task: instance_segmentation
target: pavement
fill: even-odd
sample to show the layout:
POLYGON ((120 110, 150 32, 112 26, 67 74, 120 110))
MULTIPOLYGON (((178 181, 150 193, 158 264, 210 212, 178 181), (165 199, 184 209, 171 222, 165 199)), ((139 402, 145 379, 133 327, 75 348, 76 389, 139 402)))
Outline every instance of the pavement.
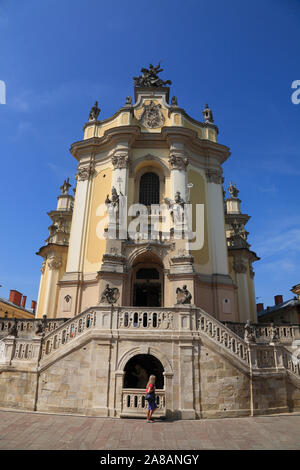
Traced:
POLYGON ((5 410, 0 410, 0 450, 175 450, 300 450, 300 413, 294 413, 253 417, 197 420, 193 421, 184 420, 178 421, 157 421, 153 423, 148 423, 141 419, 124 419, 91 417, 5 410))

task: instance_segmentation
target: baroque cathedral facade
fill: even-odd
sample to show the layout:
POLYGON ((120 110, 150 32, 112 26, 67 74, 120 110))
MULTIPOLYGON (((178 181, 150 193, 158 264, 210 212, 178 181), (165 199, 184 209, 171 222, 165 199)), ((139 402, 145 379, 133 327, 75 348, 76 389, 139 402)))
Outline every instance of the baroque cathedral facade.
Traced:
POLYGON ((230 182, 228 198, 224 190, 222 165, 230 156, 230 148, 218 142, 218 129, 207 104, 201 122, 189 116, 179 105, 176 97, 169 98, 171 82, 160 79, 160 66, 151 66, 134 79, 134 101, 128 96, 125 103, 111 118, 99 120, 100 110, 96 101, 84 126, 83 139, 73 143, 70 150, 78 164, 74 194, 70 194, 69 179, 63 182, 56 209, 48 213, 51 220, 48 238, 37 254, 43 258, 36 318, 12 325, 0 319, 0 405, 43 411, 78 413, 89 415, 122 417, 145 415, 144 387, 150 374, 157 375, 158 416, 187 419, 250 415, 296 409, 299 403, 299 366, 293 360, 293 342, 296 332, 291 328, 287 336, 270 325, 263 330, 252 326, 257 322, 253 263, 259 259, 250 248, 245 227, 250 217, 242 212, 238 188, 230 182), (11 385, 12 373, 16 381, 11 385))

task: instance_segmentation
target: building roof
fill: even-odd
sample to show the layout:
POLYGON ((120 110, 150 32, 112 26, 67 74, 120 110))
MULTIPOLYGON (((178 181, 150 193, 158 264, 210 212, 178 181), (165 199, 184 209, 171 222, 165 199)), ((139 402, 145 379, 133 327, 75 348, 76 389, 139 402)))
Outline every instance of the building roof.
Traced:
POLYGON ((31 310, 29 310, 21 306, 15 304, 7 300, 0 297, 0 304, 3 303, 9 306, 14 308, 25 312, 34 316, 35 316, 35 313, 31 310))
POLYGON ((294 307, 296 306, 300 306, 300 300, 294 299, 295 298, 288 300, 281 303, 272 307, 269 307, 257 313, 258 317, 260 317, 264 315, 272 313, 276 313, 281 310, 288 308, 294 307))

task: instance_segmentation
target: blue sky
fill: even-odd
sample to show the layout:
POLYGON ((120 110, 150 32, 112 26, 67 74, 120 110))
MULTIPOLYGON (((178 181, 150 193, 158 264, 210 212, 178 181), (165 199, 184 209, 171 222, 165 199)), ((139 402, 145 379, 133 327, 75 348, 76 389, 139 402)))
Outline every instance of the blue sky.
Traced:
POLYGON ((90 108, 97 98, 101 111, 100 118, 106 119, 124 104, 127 95, 133 95, 133 76, 137 75, 142 67, 162 60, 162 78, 172 80, 171 95, 176 95, 180 106, 196 119, 202 120, 202 109, 207 102, 213 110, 215 122, 219 128, 219 142, 230 147, 232 155, 224 165, 225 188, 231 179, 240 190, 243 211, 252 217, 247 226, 251 247, 262 259, 254 265, 257 301, 273 306, 274 294, 283 294, 285 299, 293 297, 290 288, 300 281, 299 265, 300 257, 299 185, 300 169, 300 106, 292 103, 292 81, 299 80, 300 0, 193 0, 140 2, 135 0, 124 1, 80 0, 0 0, 0 80, 6 81, 6 105, 0 104, 0 146, 1 164, 0 209, 1 222, 0 241, 0 296, 8 298, 10 288, 19 290, 31 300, 37 298, 42 259, 35 254, 44 243, 50 223, 47 212, 55 208, 59 188, 67 176, 73 184, 76 164, 69 151, 72 142, 83 139, 82 128, 87 119, 90 108))

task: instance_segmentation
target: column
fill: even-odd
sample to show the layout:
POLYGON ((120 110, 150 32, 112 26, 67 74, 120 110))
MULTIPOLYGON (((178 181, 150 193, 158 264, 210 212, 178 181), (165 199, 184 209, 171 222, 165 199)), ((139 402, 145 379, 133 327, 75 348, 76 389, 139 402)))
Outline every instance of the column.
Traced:
POLYGON ((66 271, 69 272, 80 272, 81 255, 86 217, 88 196, 90 185, 90 179, 95 172, 93 163, 91 163, 87 166, 79 168, 76 177, 77 181, 75 202, 75 206, 73 212, 72 224, 69 245, 67 266, 66 271))
POLYGON ((188 163, 188 159, 185 154, 184 148, 184 144, 176 143, 173 142, 170 147, 170 154, 169 161, 171 173, 171 197, 174 201, 176 192, 179 191, 182 199, 186 202, 188 198, 187 187, 187 174, 186 170, 188 163))
POLYGON ((212 262, 212 268, 213 274, 219 274, 228 275, 228 268, 227 249, 225 231, 224 208, 222 189, 222 177, 220 172, 216 170, 206 170, 207 184, 207 200, 208 206, 207 210, 210 241, 210 251, 212 262))
POLYGON ((128 171, 129 163, 128 146, 127 142, 122 144, 119 144, 117 149, 114 153, 112 157, 112 161, 114 168, 112 179, 112 187, 116 188, 118 195, 121 191, 122 195, 127 196, 128 186, 128 171))

